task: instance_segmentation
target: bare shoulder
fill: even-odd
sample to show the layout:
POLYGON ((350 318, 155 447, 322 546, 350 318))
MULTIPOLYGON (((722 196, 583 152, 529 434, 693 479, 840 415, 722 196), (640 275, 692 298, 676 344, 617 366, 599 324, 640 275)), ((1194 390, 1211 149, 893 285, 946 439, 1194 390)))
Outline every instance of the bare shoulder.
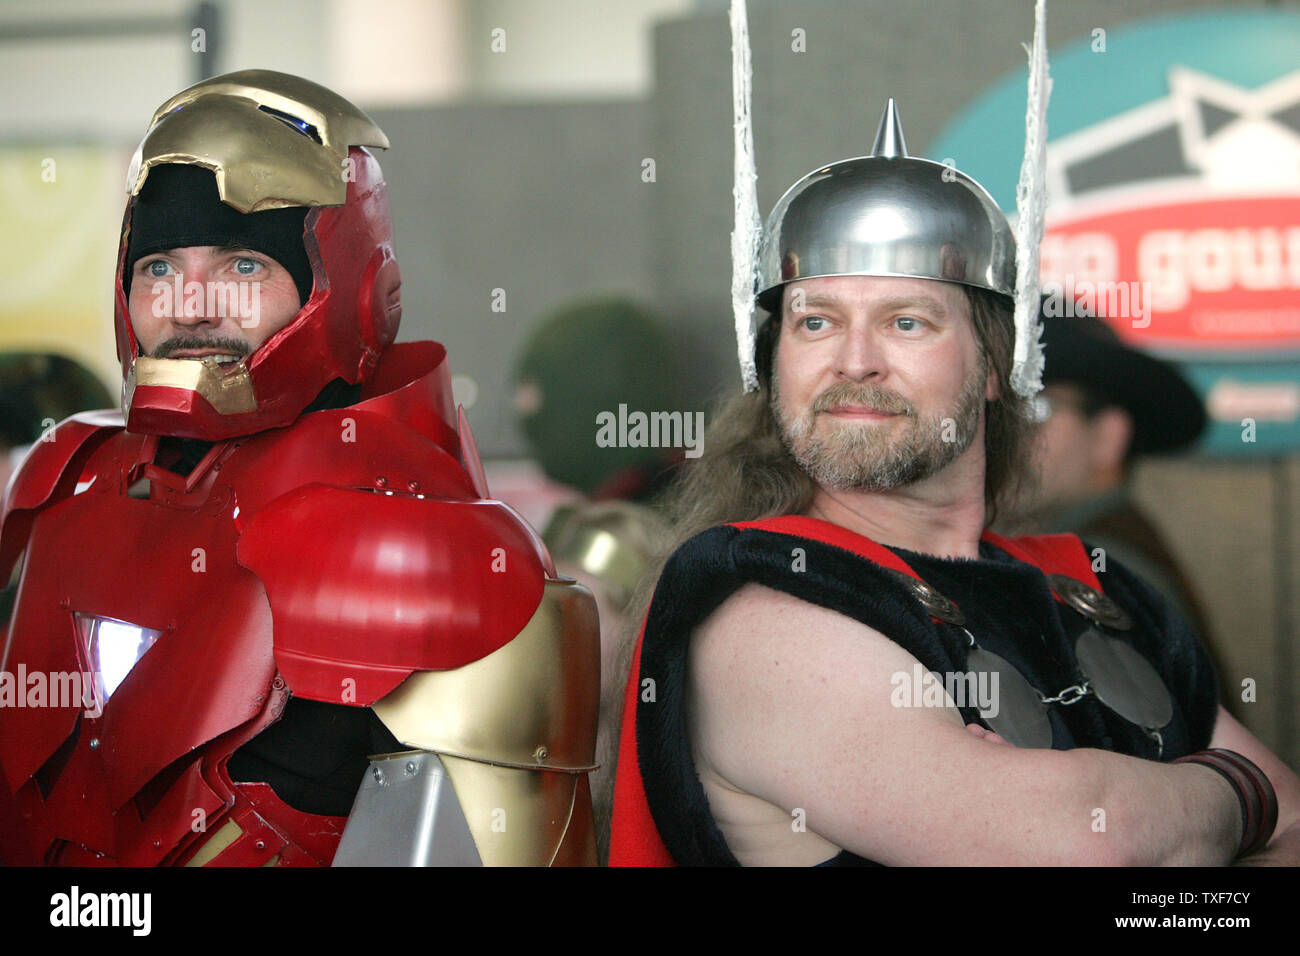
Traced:
POLYGON ((822 695, 839 687, 844 694, 867 690, 866 705, 889 706, 891 678, 900 668, 910 670, 917 659, 881 632, 843 614, 760 585, 750 583, 730 596, 696 630, 691 642, 690 679, 694 685, 723 695, 716 701, 725 707, 729 694, 739 693, 746 708, 756 704, 750 691, 780 689, 787 695, 822 695))
POLYGON ((739 631, 743 633, 755 627, 765 630, 788 625, 792 619, 817 618, 836 618, 846 621, 851 620, 833 611, 807 602, 786 593, 757 584, 750 583, 739 589, 720 605, 697 629, 697 639, 712 634, 727 635, 739 631))
POLYGON ((688 675, 688 709, 692 747, 703 784, 723 834, 738 858, 782 862, 817 862, 844 848, 885 861, 888 848, 863 839, 859 827, 877 831, 871 822, 909 790, 912 763, 926 761, 929 749, 972 742, 955 707, 902 711, 891 704, 894 674, 912 674, 916 659, 888 637, 854 619, 759 585, 749 585, 733 594, 698 627, 692 639, 688 675), (809 840, 791 840, 791 820, 806 813, 809 840))

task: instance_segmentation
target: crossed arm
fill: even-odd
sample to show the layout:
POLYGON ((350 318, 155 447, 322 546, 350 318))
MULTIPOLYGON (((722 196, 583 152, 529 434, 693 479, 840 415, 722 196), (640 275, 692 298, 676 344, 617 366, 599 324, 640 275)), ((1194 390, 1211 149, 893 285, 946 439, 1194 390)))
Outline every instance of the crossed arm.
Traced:
MULTIPOLYGON (((809 830, 842 849, 890 865, 1224 865, 1232 861, 1241 835, 1240 809, 1233 788, 1214 771, 1195 764, 1161 764, 1096 749, 1032 750, 994 744, 967 731, 955 706, 902 708, 891 706, 892 674, 912 671, 917 659, 879 633, 840 614, 752 584, 733 595, 695 632, 689 664, 693 746, 703 774, 788 812, 804 809, 809 830)), ((1273 842, 1251 861, 1292 862, 1300 839, 1300 779, 1222 710, 1212 744, 1241 752, 1267 772, 1279 797, 1279 822, 1273 842)))
POLYGON ((1211 748, 1224 748, 1238 752, 1252 761, 1267 775, 1275 790, 1278 800, 1278 822, 1269 844, 1260 851, 1237 862, 1241 865, 1270 865, 1293 866, 1300 865, 1300 777, 1278 758, 1224 709, 1220 707, 1210 744, 1211 748))

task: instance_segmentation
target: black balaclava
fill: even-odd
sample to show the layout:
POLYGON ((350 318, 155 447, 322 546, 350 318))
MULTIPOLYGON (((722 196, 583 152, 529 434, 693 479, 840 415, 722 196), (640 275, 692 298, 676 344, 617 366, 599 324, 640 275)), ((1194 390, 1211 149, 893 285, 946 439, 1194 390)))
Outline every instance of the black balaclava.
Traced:
POLYGON ((287 270, 296 284, 301 306, 310 298, 313 287, 313 275, 303 242, 306 207, 289 207, 244 214, 220 200, 214 174, 206 168, 185 164, 169 164, 152 167, 140 195, 134 200, 123 286, 128 296, 135 262, 147 255, 180 247, 237 245, 268 255, 287 270))
MULTIPOLYGON (((303 241, 307 207, 289 207, 244 214, 220 200, 214 173, 205 168, 186 164, 164 164, 151 169, 141 194, 135 198, 123 282, 124 291, 129 295, 134 265, 144 256, 180 247, 237 245, 268 255, 286 269, 294 280, 302 306, 310 297, 315 282, 303 241)), ((320 409, 345 407, 358 401, 362 387, 337 379, 329 383, 303 414, 320 409)), ((177 474, 188 474, 214 443, 197 439, 179 439, 180 457, 166 467, 177 474)))

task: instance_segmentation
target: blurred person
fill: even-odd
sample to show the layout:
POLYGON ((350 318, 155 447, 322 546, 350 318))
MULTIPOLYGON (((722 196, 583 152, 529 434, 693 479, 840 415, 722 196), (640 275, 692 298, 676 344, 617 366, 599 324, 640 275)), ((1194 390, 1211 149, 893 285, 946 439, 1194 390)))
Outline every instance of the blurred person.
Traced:
POLYGON ((589 592, 557 576, 541 540, 510 508, 489 499, 468 423, 453 407, 445 348, 434 342, 395 343, 401 313, 399 277, 383 174, 369 150, 389 141, 363 112, 329 90, 298 77, 254 69, 207 79, 160 106, 131 164, 115 288, 115 329, 124 382, 124 412, 74 415, 36 446, 8 490, 0 530, 0 575, 25 562, 4 645, 0 723, 0 860, 65 865, 590 864, 596 858, 587 772, 592 770, 599 673, 595 607, 589 592), (36 701, 17 673, 36 677, 51 690, 36 701))
POLYGON ((553 510, 542 534, 560 572, 574 577, 592 591, 599 609, 601 636, 601 697, 597 752, 598 770, 591 775, 601 860, 606 858, 623 691, 637 622, 629 617, 638 583, 661 555, 669 530, 655 503, 684 458, 684 449, 662 444, 610 443, 601 436, 600 423, 632 413, 674 412, 680 391, 671 338, 652 314, 628 300, 614 297, 585 301, 563 307, 540 320, 524 344, 513 375, 518 423, 547 479, 574 491, 576 495, 553 510))
POLYGON ((1176 453, 1192 446, 1205 430, 1207 419, 1202 403, 1191 386, 1173 365, 1125 345, 1106 320, 1088 315, 1058 316, 1044 299, 1044 389, 1040 395, 1033 481, 1026 482, 1007 522, 1009 528, 1046 533, 1074 532, 1102 551, 1093 560, 1115 558, 1159 590, 1189 622, 1207 644, 1214 643, 1200 600, 1157 528, 1132 499, 1130 480, 1136 463, 1145 456, 1176 453))
POLYGON ((1094 573, 1084 544, 1073 535, 1005 538, 986 529, 1025 468, 1034 352, 1013 362, 1016 243, 1001 211, 978 183, 948 165, 908 156, 892 100, 870 156, 826 165, 802 178, 781 198, 763 228, 758 264, 758 305, 769 313, 754 346, 758 388, 731 401, 713 420, 700 461, 685 469, 674 511, 679 542, 654 590, 627 686, 610 860, 622 865, 1147 864, 1295 863, 1300 856, 1300 779, 1217 705, 1211 662, 1185 621, 1119 560, 1094 573))
POLYGON ((657 318, 631 301, 613 297, 570 304, 544 317, 532 331, 522 348, 513 373, 516 418, 534 457, 550 480, 577 490, 588 500, 622 500, 648 502, 666 486, 673 470, 683 460, 684 448, 670 444, 671 437, 644 435, 644 441, 608 442, 601 433, 600 422, 631 414, 673 411, 681 394, 671 338, 657 318))
POLYGON ((72 359, 53 353, 29 352, 0 352, 0 493, 29 450, 54 424, 77 412, 111 407, 114 403, 107 390, 94 374, 72 359))

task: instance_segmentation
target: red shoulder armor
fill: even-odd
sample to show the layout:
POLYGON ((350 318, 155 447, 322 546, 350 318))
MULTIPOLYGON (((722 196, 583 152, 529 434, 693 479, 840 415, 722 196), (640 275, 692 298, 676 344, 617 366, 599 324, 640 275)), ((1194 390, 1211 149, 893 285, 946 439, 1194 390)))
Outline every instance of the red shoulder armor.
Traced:
POLYGON ((555 575, 552 563, 537 534, 508 506, 488 499, 468 423, 454 412, 443 348, 435 343, 412 343, 388 349, 374 383, 379 393, 353 406, 306 414, 293 427, 265 432, 246 441, 220 469, 239 503, 237 561, 257 576, 267 592, 274 622, 274 652, 278 668, 297 696, 365 707, 389 692, 414 671, 458 668, 503 647, 521 631, 541 602, 546 577, 555 575))
POLYGON ((278 667, 295 694, 322 701, 367 706, 389 692, 413 671, 455 669, 493 652, 513 639, 530 619, 541 601, 548 560, 538 537, 515 512, 501 502, 451 499, 347 489, 313 483, 285 494, 261 509, 242 531, 237 547, 238 562, 256 574, 266 588, 274 621, 275 656, 278 667))
POLYGON ((106 410, 80 413, 62 421, 47 437, 35 443, 9 482, 0 511, 0 581, 7 580, 14 562, 25 546, 34 513, 52 499, 72 493, 83 463, 100 443, 125 428, 120 412, 106 410))

